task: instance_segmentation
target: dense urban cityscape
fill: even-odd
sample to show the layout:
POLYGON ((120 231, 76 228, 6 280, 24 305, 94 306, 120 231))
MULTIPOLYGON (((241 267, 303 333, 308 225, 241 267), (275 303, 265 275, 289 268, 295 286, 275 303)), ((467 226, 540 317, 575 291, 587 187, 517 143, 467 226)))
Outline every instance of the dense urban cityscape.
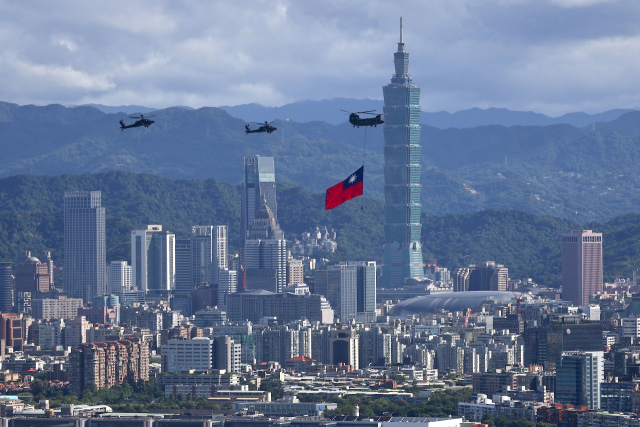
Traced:
POLYGON ((51 251, 20 246, 18 259, 0 262, 0 426, 89 426, 328 427, 616 427, 640 426, 640 271, 605 282, 603 244, 609 236, 597 229, 567 229, 555 236, 559 250, 561 287, 546 287, 527 277, 510 277, 509 267, 496 258, 453 268, 425 255, 423 248, 420 87, 412 81, 401 21, 392 81, 383 87, 384 107, 384 187, 384 239, 375 247, 362 248, 370 258, 331 261, 345 229, 318 222, 292 239, 278 218, 291 207, 278 202, 277 158, 265 155, 244 155, 242 170, 239 235, 232 234, 230 224, 192 222, 189 235, 172 232, 164 223, 137 224, 119 243, 130 247, 130 259, 107 260, 107 213, 101 188, 64 191, 63 259, 55 259, 51 251))

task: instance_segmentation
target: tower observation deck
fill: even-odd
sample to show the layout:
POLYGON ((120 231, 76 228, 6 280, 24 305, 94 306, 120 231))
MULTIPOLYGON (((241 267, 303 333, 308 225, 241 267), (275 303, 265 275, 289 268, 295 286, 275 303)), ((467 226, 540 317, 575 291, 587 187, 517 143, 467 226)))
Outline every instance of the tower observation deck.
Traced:
POLYGON ((383 87, 385 120, 384 133, 384 159, 385 235, 383 277, 382 285, 386 287, 403 286, 407 278, 423 279, 424 275, 422 261, 421 230, 421 188, 420 179, 421 175, 420 156, 421 152, 420 137, 420 87, 413 83, 408 73, 409 55, 405 50, 401 17, 400 22, 400 40, 397 51, 394 55, 395 72, 389 84, 383 87))

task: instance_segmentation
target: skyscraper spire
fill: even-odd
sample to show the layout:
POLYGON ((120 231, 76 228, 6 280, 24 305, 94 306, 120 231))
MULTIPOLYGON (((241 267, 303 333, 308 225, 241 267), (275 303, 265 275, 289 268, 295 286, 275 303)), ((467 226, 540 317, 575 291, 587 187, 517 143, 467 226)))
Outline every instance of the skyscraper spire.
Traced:
POLYGON ((403 40, 403 21, 401 16, 400 18, 400 41, 398 44, 398 52, 404 52, 405 50, 405 48, 403 40))

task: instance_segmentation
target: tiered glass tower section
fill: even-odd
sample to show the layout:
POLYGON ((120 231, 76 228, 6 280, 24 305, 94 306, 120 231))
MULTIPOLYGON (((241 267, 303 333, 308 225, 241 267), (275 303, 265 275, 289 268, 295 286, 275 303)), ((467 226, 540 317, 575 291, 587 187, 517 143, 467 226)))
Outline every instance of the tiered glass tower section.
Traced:
POLYGON ((384 187, 385 205, 385 233, 383 279, 382 286, 393 287, 403 286, 408 278, 422 279, 424 276, 422 258, 421 233, 421 190, 420 177, 421 173, 420 158, 421 149, 420 140, 420 87, 413 83, 408 73, 409 55, 404 48, 401 17, 400 24, 400 41, 398 51, 394 53, 395 73, 389 85, 383 87, 385 120, 384 133, 384 169, 385 183, 384 187))

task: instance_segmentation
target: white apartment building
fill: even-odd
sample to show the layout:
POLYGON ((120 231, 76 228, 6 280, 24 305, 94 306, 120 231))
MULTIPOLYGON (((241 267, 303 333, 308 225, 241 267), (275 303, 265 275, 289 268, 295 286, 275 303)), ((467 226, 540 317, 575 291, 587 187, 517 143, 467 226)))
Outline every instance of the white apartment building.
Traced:
POLYGON ((121 294, 122 292, 133 291, 132 280, 132 268, 127 261, 112 261, 108 269, 108 287, 109 293, 121 294))

